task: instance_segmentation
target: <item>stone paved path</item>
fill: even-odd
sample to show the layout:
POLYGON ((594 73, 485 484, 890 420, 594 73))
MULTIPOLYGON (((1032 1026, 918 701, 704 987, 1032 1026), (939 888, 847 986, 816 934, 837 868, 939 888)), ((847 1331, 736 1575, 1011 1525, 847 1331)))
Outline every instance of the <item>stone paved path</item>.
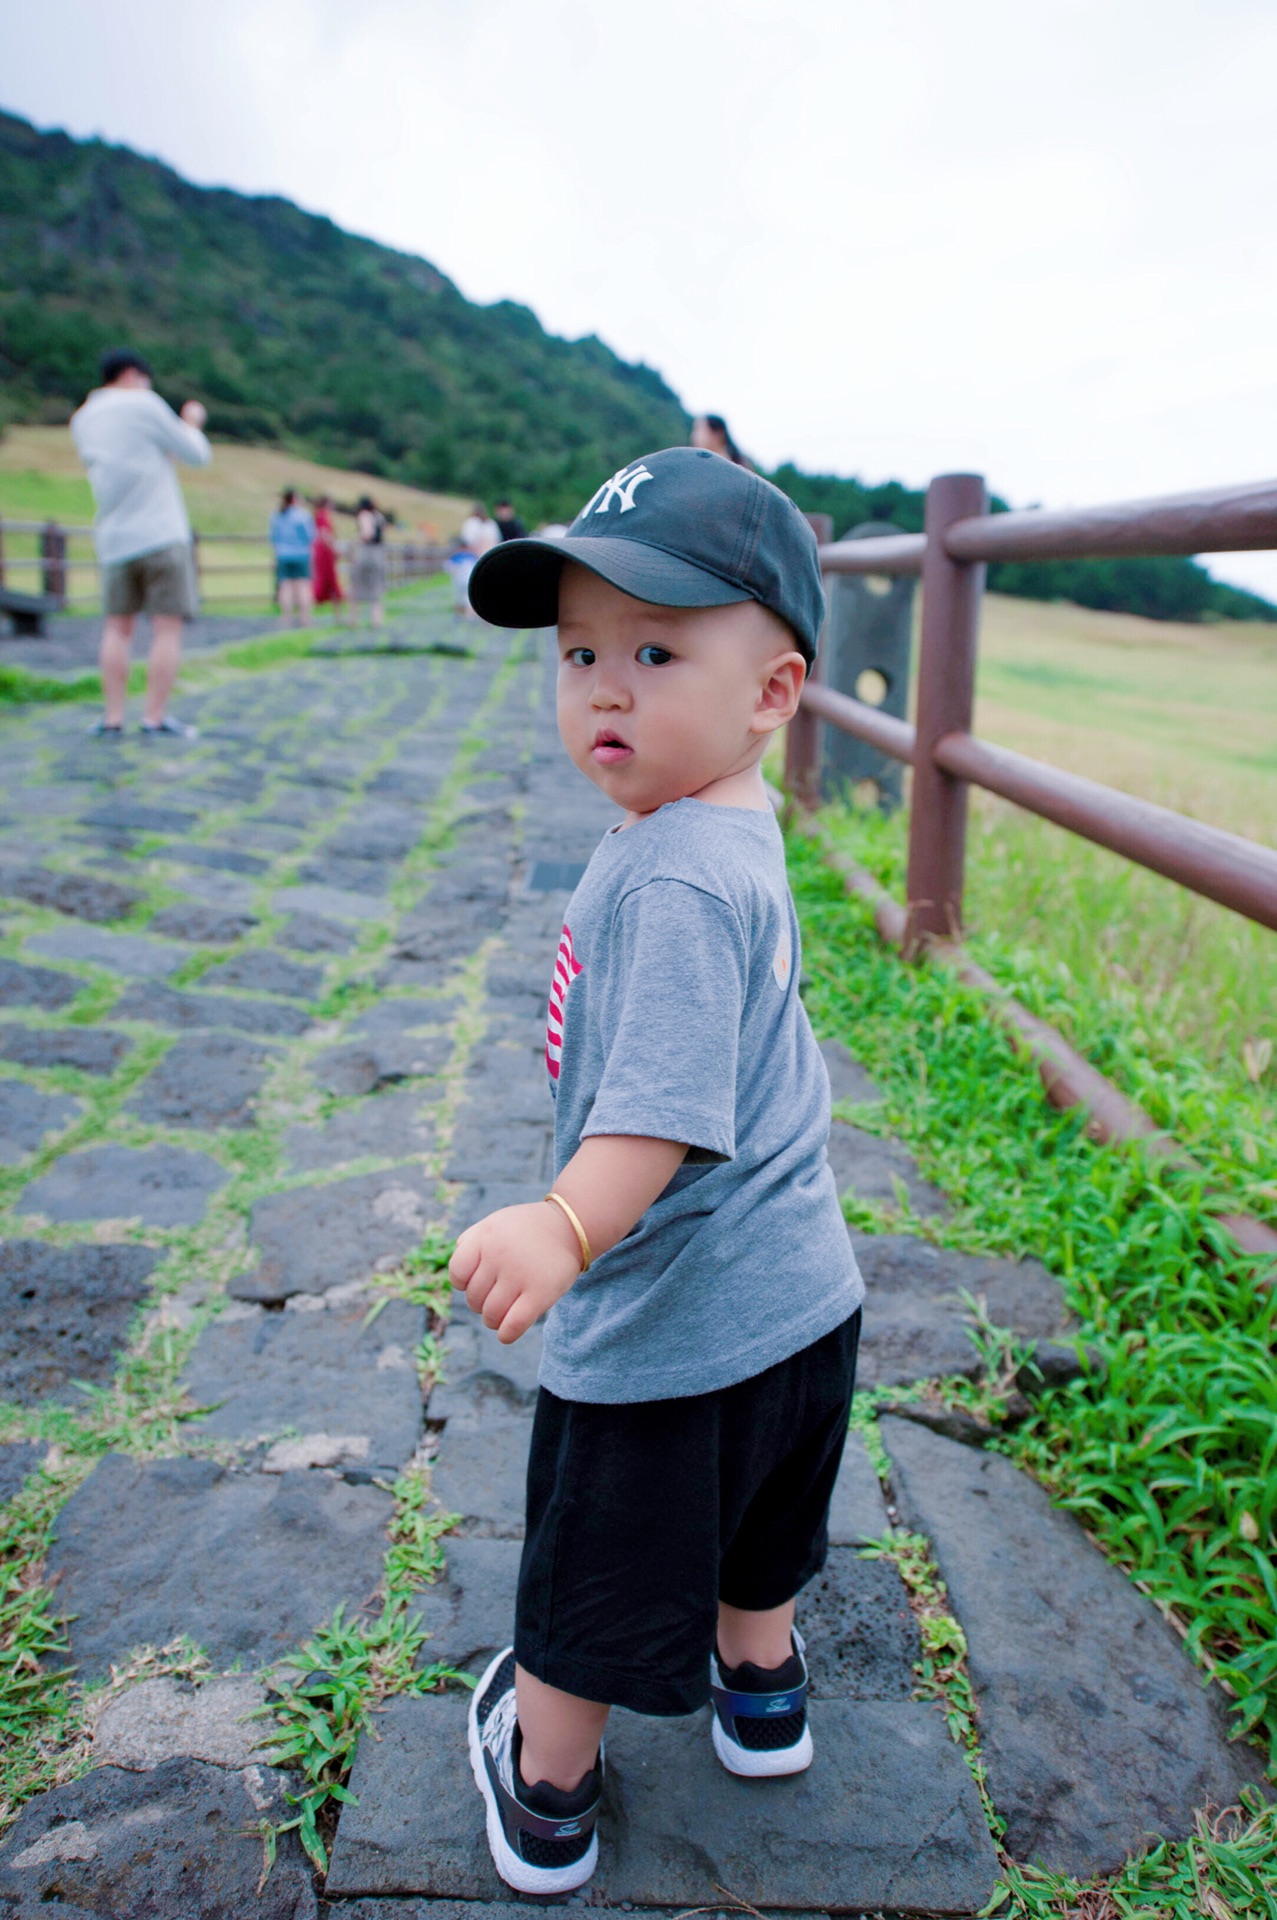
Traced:
MULTIPOLYGON (((471 659, 427 651, 458 640, 450 616, 427 605, 397 617, 389 637, 410 652, 324 660, 238 679, 186 702, 202 738, 170 749, 86 741, 78 708, 0 719, 6 780, 0 828, 0 1392, 13 1409, 0 1450, 0 1499, 39 1483, 49 1405, 81 1410, 122 1371, 176 1353, 190 1417, 160 1449, 119 1439, 62 1507, 48 1564, 83 1681, 186 1634, 210 1657, 202 1683, 159 1676, 115 1692, 97 1724, 93 1772, 30 1802, 0 1852, 0 1912, 404 1920, 514 1915, 488 1861, 465 1757, 461 1692, 395 1698, 363 1739, 322 1891, 290 1838, 260 1895, 258 1821, 281 1816, 285 1781, 256 1748, 267 1671, 335 1611, 367 1606, 382 1576, 393 1477, 411 1461, 431 1464, 436 1500, 460 1516, 441 1581, 422 1595, 428 1657, 474 1670, 509 1634, 538 1336, 507 1350, 465 1316, 446 1331, 444 1375, 424 1406, 416 1360, 426 1314, 377 1287, 436 1223, 454 1231, 490 1207, 544 1192, 552 1147, 542 1059, 546 976, 570 886, 612 812, 559 756, 543 647, 482 630, 471 659)), ((763 1788, 727 1778, 709 1756, 704 1714, 665 1723, 615 1717, 596 1905, 685 1909, 735 1895, 768 1912, 976 1913, 995 1884, 997 1859, 971 1774, 936 1708, 913 1699, 918 1633, 899 1574, 856 1550, 896 1520, 927 1536, 968 1637, 988 1779, 1012 1855, 1079 1872, 1111 1867, 1151 1835, 1187 1833, 1195 1806, 1229 1800, 1257 1770, 1157 1612, 1005 1458, 896 1414, 881 1420, 890 1500, 855 1435, 834 1506, 830 1567, 804 1598, 819 1762, 808 1776, 763 1788)), ((857 1240, 869 1284, 862 1384, 895 1385, 976 1368, 966 1294, 1044 1352, 1069 1331, 1057 1284, 1040 1266, 949 1253, 901 1233, 857 1240)), ((903 1149, 841 1118, 830 1151, 843 1190, 890 1203, 901 1181, 919 1214, 946 1209, 903 1149)), ((836 1099, 864 1108, 877 1094, 849 1055, 827 1048, 836 1099)))

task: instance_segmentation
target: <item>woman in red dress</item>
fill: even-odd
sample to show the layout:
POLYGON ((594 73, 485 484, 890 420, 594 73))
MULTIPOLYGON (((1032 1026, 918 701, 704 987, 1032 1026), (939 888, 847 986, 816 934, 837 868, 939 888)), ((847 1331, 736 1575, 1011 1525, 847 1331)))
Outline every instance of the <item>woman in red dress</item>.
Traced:
POLYGON ((339 608, 345 599, 337 568, 337 552, 331 499, 324 495, 316 502, 314 515, 315 527, 315 538, 312 549, 312 595, 315 605, 331 603, 339 608))

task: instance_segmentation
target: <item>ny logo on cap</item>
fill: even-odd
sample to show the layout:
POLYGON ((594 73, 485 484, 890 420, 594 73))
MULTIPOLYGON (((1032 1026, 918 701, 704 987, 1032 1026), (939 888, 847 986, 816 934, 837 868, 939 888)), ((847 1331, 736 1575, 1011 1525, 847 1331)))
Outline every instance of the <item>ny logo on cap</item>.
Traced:
POLYGON ((622 513, 632 510, 635 505, 634 492, 641 483, 654 477, 643 463, 639 462, 631 467, 623 467, 602 486, 581 511, 578 518, 582 520, 592 512, 601 514, 609 511, 613 499, 619 499, 622 513))

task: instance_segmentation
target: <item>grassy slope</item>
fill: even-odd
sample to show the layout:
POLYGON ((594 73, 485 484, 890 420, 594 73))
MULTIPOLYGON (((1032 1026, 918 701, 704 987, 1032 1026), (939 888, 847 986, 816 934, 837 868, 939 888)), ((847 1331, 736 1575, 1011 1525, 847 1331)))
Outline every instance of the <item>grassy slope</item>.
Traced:
POLYGON ((976 725, 987 738, 1254 838, 1277 832, 1277 628, 1246 624, 1191 626, 989 596, 983 622, 976 725))
MULTIPOLYGON (((465 498, 428 492, 355 472, 324 466, 273 447, 256 447, 214 442, 214 460, 207 469, 182 469, 182 483, 195 529, 204 534, 235 533, 263 534, 283 486, 294 484, 309 494, 327 493, 349 505, 365 490, 400 519, 405 531, 419 532, 424 526, 445 539, 458 531, 471 503, 465 498)), ((94 503, 81 465, 66 428, 13 425, 0 437, 0 515, 16 518, 43 518, 51 515, 68 524, 89 525, 94 503)))
MULTIPOLYGON (((1277 841, 1277 631, 1260 626, 1184 627, 992 597, 985 620, 976 727, 993 740, 1267 844, 1277 841)), ((1257 1075, 1271 1100, 1277 1097, 1277 940, 1271 932, 989 796, 979 796, 971 847, 966 911, 980 952, 991 938, 1005 955, 1022 946, 1059 967, 1060 1025, 1089 1052, 1099 1043, 1094 1025, 1081 1018, 1072 981, 1122 1007, 1164 1060, 1182 1047, 1237 1084, 1257 1075)))
MULTIPOLYGON (((1187 626, 989 595, 984 603, 975 730, 990 740, 1262 842, 1277 840, 1277 630, 1258 625, 1187 626)), ((976 793, 968 849, 966 917, 973 945, 987 961, 1024 947, 1058 970, 1057 1023, 1085 1049, 1096 1041, 1069 983, 1119 1004, 1167 1057, 1182 1046, 1240 1083, 1273 1042, 1262 1085, 1277 1097, 1277 940, 1272 933, 990 796, 976 793)))

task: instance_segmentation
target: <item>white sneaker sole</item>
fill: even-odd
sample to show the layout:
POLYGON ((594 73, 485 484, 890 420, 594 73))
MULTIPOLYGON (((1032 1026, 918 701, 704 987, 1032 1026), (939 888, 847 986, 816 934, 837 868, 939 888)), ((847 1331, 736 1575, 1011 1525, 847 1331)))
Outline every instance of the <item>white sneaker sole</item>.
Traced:
POLYGON ((505 1837, 498 1803, 487 1773, 476 1709, 478 1700, 493 1675, 507 1656, 508 1648, 498 1653, 483 1674, 471 1697, 468 1715, 468 1745, 473 1776, 485 1803, 487 1841, 500 1878, 517 1892, 549 1895, 573 1891, 589 1880, 597 1866, 598 1855, 597 1832, 592 1834, 589 1847, 580 1860, 558 1869, 536 1867, 520 1858, 510 1846, 505 1837))
POLYGON ((743 1778, 769 1778, 782 1777, 804 1771, 812 1764, 814 1752, 810 1728, 805 1726, 800 1740, 789 1748, 767 1751, 747 1749, 734 1741, 726 1734, 716 1713, 712 1720, 712 1741, 716 1755, 730 1773, 743 1778))

